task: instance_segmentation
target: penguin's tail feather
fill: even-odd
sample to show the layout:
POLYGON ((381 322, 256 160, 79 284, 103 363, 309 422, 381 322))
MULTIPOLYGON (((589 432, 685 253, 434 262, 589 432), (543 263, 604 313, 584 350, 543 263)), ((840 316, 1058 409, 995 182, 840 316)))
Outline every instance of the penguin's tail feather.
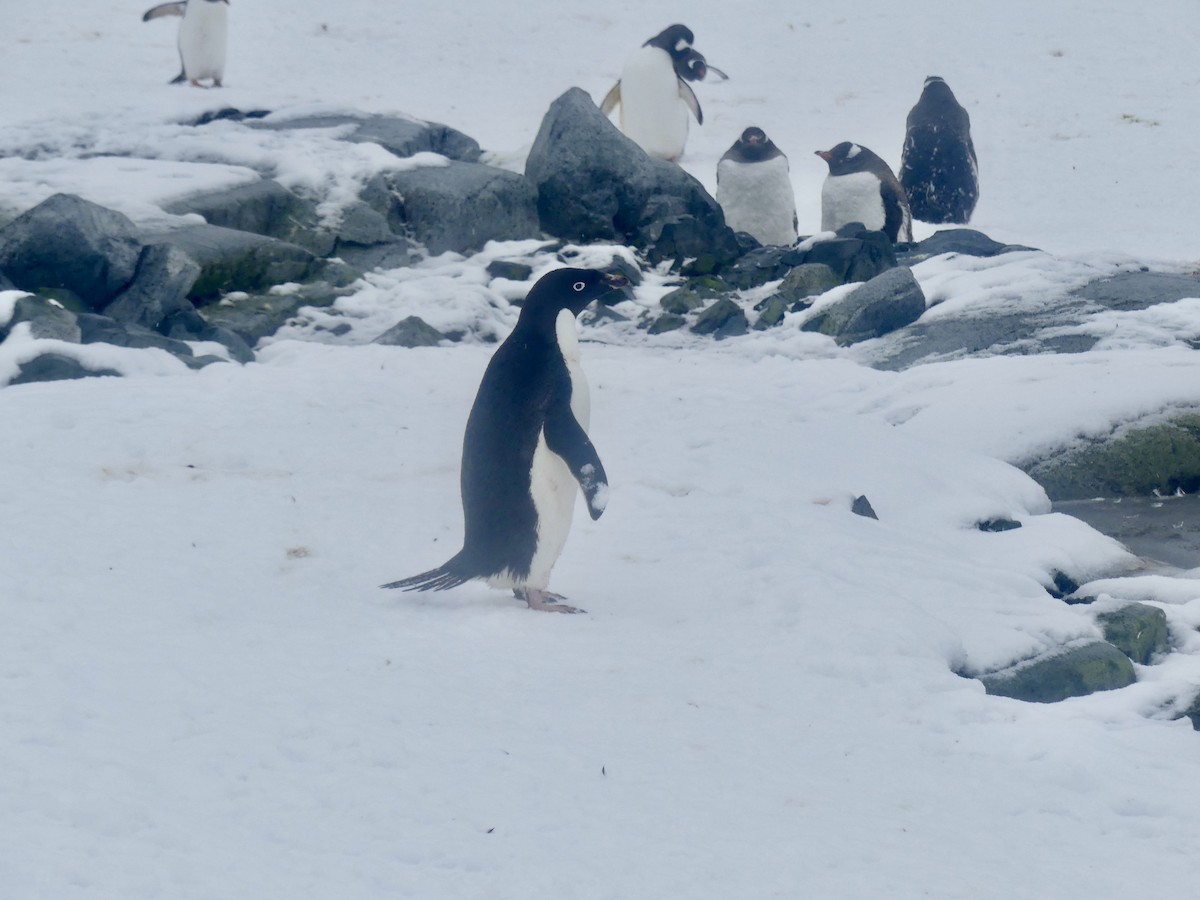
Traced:
POLYGON ((445 590, 456 587, 469 581, 473 576, 462 572, 459 563, 459 554, 439 567, 414 576, 381 585, 381 588, 409 591, 445 590))

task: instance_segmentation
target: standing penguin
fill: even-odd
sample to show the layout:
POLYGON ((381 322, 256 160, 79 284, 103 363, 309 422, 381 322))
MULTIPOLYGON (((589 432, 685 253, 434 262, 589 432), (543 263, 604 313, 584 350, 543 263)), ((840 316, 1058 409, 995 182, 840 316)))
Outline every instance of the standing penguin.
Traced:
POLYGON ((710 72, 723 79, 727 78, 724 72, 708 64, 703 55, 693 48, 694 34, 684 25, 674 24, 650 39, 629 57, 618 81, 601 102, 601 112, 607 116, 620 103, 619 129, 650 155, 673 161, 682 155, 687 140, 689 109, 699 124, 703 124, 703 114, 693 90, 687 82, 704 80, 710 72))
POLYGON ((494 354, 485 371, 465 430, 460 478, 465 533, 462 550, 438 568, 382 586, 407 590, 444 590, 480 577, 493 587, 510 588, 533 609, 568 613, 580 611, 563 603, 564 598, 546 590, 552 568, 565 544, 575 503, 576 485, 583 491, 591 517, 596 520, 605 510, 608 493, 606 473, 587 433, 590 411, 588 387, 581 368, 575 318, 590 303, 627 283, 624 277, 587 269, 565 268, 546 273, 529 291, 514 330, 494 354))
POLYGON ((719 161, 717 169, 717 200, 723 209, 727 225, 734 230, 748 233, 763 245, 790 245, 797 240, 797 214, 787 158, 759 127, 751 127, 746 129, 719 161))
POLYGON ((894 243, 908 243, 912 241, 911 214, 903 188, 887 163, 869 149, 850 142, 841 142, 830 150, 814 152, 828 163, 829 171, 822 188, 822 231, 836 231, 848 223, 858 221, 871 230, 883 230, 894 243))
POLYGON ((939 76, 930 76, 925 81, 921 96, 908 115, 899 178, 907 194, 913 217, 926 222, 964 224, 969 221, 978 199, 979 192, 977 159, 970 132, 969 114, 957 101, 949 86, 939 76))
POLYGON ((225 69, 227 33, 227 10, 230 0, 181 0, 157 5, 143 14, 143 21, 169 16, 182 16, 177 41, 182 65, 181 72, 171 83, 189 82, 192 86, 201 87, 200 79, 211 79, 213 87, 221 87, 225 69))

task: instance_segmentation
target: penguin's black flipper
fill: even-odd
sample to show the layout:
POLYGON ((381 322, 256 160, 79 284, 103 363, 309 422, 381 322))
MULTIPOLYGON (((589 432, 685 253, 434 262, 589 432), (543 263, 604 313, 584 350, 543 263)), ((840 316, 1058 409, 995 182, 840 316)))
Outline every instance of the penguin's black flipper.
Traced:
POLYGON ((621 100, 620 85, 619 80, 609 91, 603 99, 600 105, 600 109, 603 115, 608 116, 621 100))
POLYGON ((679 95, 684 101, 695 117, 698 124, 703 124, 703 114, 698 100, 694 92, 688 83, 682 79, 678 79, 679 91, 679 95))
POLYGON ((543 432, 547 447, 565 461, 572 474, 578 482, 586 498, 590 516, 594 521, 605 511, 608 498, 608 484, 605 470, 591 441, 570 410, 568 404, 564 403, 548 409, 543 432))
POLYGON ((407 591, 445 590, 462 585, 473 577, 462 573, 460 564, 461 552, 441 566, 432 570, 407 578, 384 584, 379 587, 389 589, 399 589, 407 591))
POLYGON ((169 2, 158 5, 148 10, 143 16, 142 21, 147 21, 166 16, 181 16, 185 15, 186 0, 182 0, 182 2, 169 2))
POLYGON ((187 82, 186 74, 184 70, 180 70, 182 71, 173 79, 168 84, 181 84, 187 82))

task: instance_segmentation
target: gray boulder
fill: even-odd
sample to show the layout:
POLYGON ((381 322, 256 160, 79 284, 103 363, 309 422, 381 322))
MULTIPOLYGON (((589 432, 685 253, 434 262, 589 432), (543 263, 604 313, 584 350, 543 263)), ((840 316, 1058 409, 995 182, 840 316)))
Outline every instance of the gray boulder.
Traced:
POLYGON ((373 343, 389 346, 395 346, 409 348, 438 345, 446 336, 416 316, 409 316, 374 339, 373 343))
POLYGON ((130 286, 104 308, 104 314, 113 319, 156 330, 167 317, 192 308, 188 297, 201 273, 201 267, 186 253, 178 247, 167 244, 145 246, 140 254, 134 278, 130 286))
POLYGON ((61 353, 47 352, 19 365, 18 374, 8 382, 10 386, 38 382, 75 379, 100 376, 120 376, 120 372, 108 368, 93 369, 89 368, 74 358, 61 353))
POLYGON ((741 251, 733 231, 726 226, 721 208, 694 178, 672 163, 651 158, 612 125, 585 91, 574 87, 551 103, 527 159, 525 173, 536 187, 538 212, 542 228, 555 236, 576 242, 611 241, 634 245, 646 251, 651 262, 691 260, 691 270, 699 275, 731 264, 741 251))
POLYGON ((910 245, 898 254, 905 265, 911 265, 934 256, 950 253, 979 257, 990 257, 1010 252, 1034 249, 1024 246, 1003 244, 976 230, 967 228, 951 228, 940 230, 921 242, 910 245))
POLYGON ((192 368, 200 368, 214 362, 223 361, 220 357, 208 355, 197 357, 190 346, 182 341, 170 338, 136 324, 118 322, 106 316, 94 314, 81 314, 78 319, 82 334, 82 343, 103 343, 119 346, 140 349, 155 348, 170 353, 192 368))
POLYGON ((413 239, 425 245, 430 254, 479 250, 488 241, 536 237, 539 233, 535 190, 528 180, 518 174, 477 163, 453 162, 446 166, 427 166, 388 174, 387 180, 396 199, 395 213, 401 225, 413 239))
POLYGON ((21 323, 28 323, 32 338, 60 340, 70 343, 79 343, 81 339, 81 331, 76 315, 65 308, 58 302, 34 295, 17 298, 14 305, 13 313, 7 324, 0 325, 0 339, 6 337, 14 327, 21 323))
POLYGON ((298 314, 302 307, 327 307, 333 304, 341 292, 327 283, 316 282, 285 293, 257 293, 235 299, 225 298, 222 302, 201 307, 200 314, 206 324, 232 332, 250 347, 255 346, 259 340, 273 334, 288 321, 298 314))
POLYGON ((97 205, 74 195, 56 194, 26 212, 0 230, 0 268, 16 287, 29 291, 59 296, 65 302, 77 302, 82 309, 101 309, 128 285, 134 276, 141 244, 134 224, 124 215, 97 205))
POLYGON ((1115 646, 1137 663, 1147 665, 1156 657, 1166 653, 1170 648, 1169 631, 1166 616, 1162 610, 1144 603, 1130 603, 1115 610, 1098 614, 1097 619, 1102 628, 1105 640, 1115 646))
POLYGON ((1117 647, 1102 641, 1091 641, 1057 651, 997 672, 987 674, 980 677, 987 693, 1033 702, 1052 702, 1105 690, 1119 689, 1135 682, 1136 678, 1130 659, 1117 647))
POLYGON ((898 267, 886 271, 867 282, 805 323, 802 328, 833 336, 842 346, 881 336, 915 322, 926 309, 925 295, 908 267, 898 267))
POLYGON ((299 196, 273 180, 263 179, 256 182, 185 197, 166 206, 165 211, 179 215, 193 213, 201 215, 208 224, 272 237, 302 246, 317 255, 328 255, 333 249, 336 235, 320 226, 315 203, 299 196))
POLYGON ((723 298, 718 300, 699 314, 691 329, 694 333, 714 336, 718 339, 746 334, 748 330, 748 320, 742 308, 730 298, 723 298))
POLYGON ((454 160, 475 163, 481 156, 480 146, 474 139, 446 125, 409 118, 378 115, 360 116, 324 115, 277 121, 256 121, 248 124, 253 127, 275 130, 351 127, 350 133, 343 139, 352 142, 369 142, 378 144, 398 157, 409 157, 419 152, 433 152, 454 160))
POLYGON ((213 300, 221 293, 232 291, 254 291, 286 282, 302 281, 314 273, 321 263, 311 252, 299 246, 269 237, 212 225, 197 225, 146 235, 147 245, 167 245, 177 247, 201 268, 188 297, 194 302, 213 300))

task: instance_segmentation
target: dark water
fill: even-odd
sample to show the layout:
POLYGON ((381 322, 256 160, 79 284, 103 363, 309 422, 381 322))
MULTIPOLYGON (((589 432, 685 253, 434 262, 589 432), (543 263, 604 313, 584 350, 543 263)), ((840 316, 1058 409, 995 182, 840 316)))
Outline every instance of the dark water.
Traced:
POLYGON ((1179 497, 1134 497, 1056 502, 1053 506, 1054 511, 1072 515, 1084 521, 1097 530, 1118 540, 1137 555, 1182 569, 1200 568, 1200 493, 1179 497))

